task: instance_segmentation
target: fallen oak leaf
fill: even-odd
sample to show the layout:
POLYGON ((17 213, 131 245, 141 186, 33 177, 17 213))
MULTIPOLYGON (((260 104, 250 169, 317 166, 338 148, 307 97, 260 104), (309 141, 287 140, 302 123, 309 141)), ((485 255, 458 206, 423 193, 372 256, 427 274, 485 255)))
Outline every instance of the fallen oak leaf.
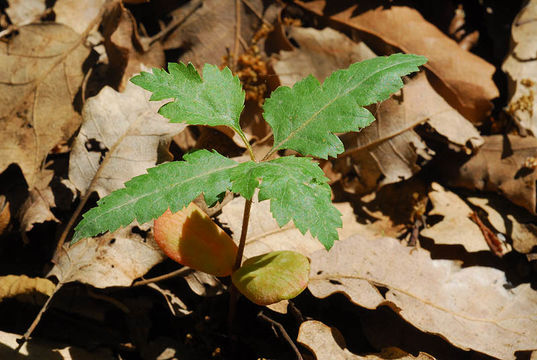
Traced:
POLYGON ((80 117, 73 107, 74 99, 83 79, 82 65, 91 51, 84 46, 84 40, 94 24, 90 24, 84 33, 80 35, 64 25, 52 23, 25 25, 18 30, 18 34, 6 42, 0 43, 0 64, 4 70, 0 74, 0 91, 3 95, 0 99, 0 126, 3 130, 0 139, 1 145, 0 172, 12 163, 18 163, 30 188, 37 182, 37 174, 46 155, 55 145, 70 138, 79 126, 80 117))
POLYGON ((388 305, 408 322, 422 331, 440 335, 452 344, 462 349, 470 349, 503 359, 515 359, 515 352, 537 349, 537 328, 535 292, 528 283, 508 290, 504 286, 507 282, 504 272, 496 269, 476 266, 462 269, 455 261, 441 260, 432 260, 429 253, 423 249, 409 248, 392 238, 381 238, 374 240, 367 240, 358 236, 353 236, 334 245, 330 252, 320 251, 311 255, 311 268, 309 289, 314 296, 324 298, 339 291, 356 304, 373 310, 381 305, 388 305), (384 294, 378 288, 388 289, 384 294))

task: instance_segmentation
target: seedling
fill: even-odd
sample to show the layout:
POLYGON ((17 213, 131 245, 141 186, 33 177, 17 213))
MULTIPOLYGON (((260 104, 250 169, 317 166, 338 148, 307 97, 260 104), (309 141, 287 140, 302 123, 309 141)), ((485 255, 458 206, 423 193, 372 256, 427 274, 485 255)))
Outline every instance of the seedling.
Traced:
POLYGON ((167 71, 154 69, 134 77, 130 81, 153 93, 150 100, 174 99, 159 109, 159 113, 173 122, 211 126, 228 126, 239 135, 250 155, 251 161, 239 163, 214 151, 198 150, 184 156, 184 161, 170 162, 148 169, 148 173, 131 179, 120 189, 98 201, 98 206, 88 211, 76 228, 72 242, 107 231, 113 231, 136 220, 141 224, 156 218, 155 236, 158 243, 171 258, 185 265, 220 276, 232 275, 233 284, 251 301, 263 305, 294 297, 308 285, 309 262, 303 255, 288 251, 273 252, 249 259, 242 266, 242 256, 246 239, 252 198, 257 188, 259 201, 271 200, 270 210, 280 227, 292 221, 302 233, 308 231, 329 250, 338 237, 337 228, 342 226, 341 215, 331 202, 331 191, 324 173, 310 157, 322 158, 335 157, 344 151, 343 144, 335 134, 361 130, 375 119, 365 106, 384 100, 403 86, 401 77, 415 71, 427 61, 425 57, 414 55, 396 54, 388 57, 379 57, 353 64, 348 69, 335 71, 322 84, 311 75, 290 87, 278 87, 264 103, 264 117, 273 130, 274 146, 260 161, 256 158, 238 120, 244 106, 245 94, 237 77, 227 68, 220 70, 217 66, 205 64, 202 78, 192 64, 170 63, 167 71), (208 206, 214 205, 228 190, 247 198, 239 247, 199 209, 189 204, 202 193, 208 206), (285 149, 292 149, 305 157, 286 156, 273 159, 273 154, 285 149))

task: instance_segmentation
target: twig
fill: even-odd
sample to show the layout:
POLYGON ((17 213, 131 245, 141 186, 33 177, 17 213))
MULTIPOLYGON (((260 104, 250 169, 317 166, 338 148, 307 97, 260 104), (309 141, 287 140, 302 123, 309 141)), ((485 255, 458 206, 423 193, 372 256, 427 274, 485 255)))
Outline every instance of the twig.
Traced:
POLYGON ((235 35, 233 55, 233 61, 231 65, 235 71, 236 69, 237 62, 238 60, 239 46, 240 40, 241 18, 240 14, 241 10, 241 0, 235 0, 235 15, 236 19, 235 30, 235 35))
POLYGON ((303 360, 303 358, 299 350, 290 337, 286 331, 282 324, 272 319, 267 316, 261 311, 257 316, 262 319, 270 323, 274 326, 277 327, 282 335, 289 344, 295 353, 297 357, 298 360, 303 360))
POLYGON ((249 10, 253 13, 263 22, 267 25, 272 26, 272 24, 265 19, 253 6, 250 2, 246 0, 242 0, 242 4, 243 2, 249 10))
POLYGON ((175 277, 180 276, 184 276, 188 275, 193 272, 194 272, 194 270, 188 267, 184 266, 184 267, 169 273, 149 279, 139 280, 135 282, 131 285, 133 287, 145 285, 149 284, 175 277))
POLYGON ((19 342, 19 347, 16 349, 20 350, 20 349, 24 343, 28 341, 28 340, 40 321, 44 313, 48 308, 52 299, 54 296, 59 290, 63 285, 63 283, 59 282, 56 286, 53 292, 49 297, 28 329, 21 338, 17 339, 18 344, 19 342))
MULTIPOLYGON (((158 33, 148 39, 146 43, 148 47, 157 41, 166 36, 172 31, 183 24, 190 16, 202 6, 203 2, 202 0, 193 0, 188 6, 188 8, 185 13, 178 17, 174 19, 163 29, 158 33)), ((149 49, 143 49, 146 51, 149 49)))

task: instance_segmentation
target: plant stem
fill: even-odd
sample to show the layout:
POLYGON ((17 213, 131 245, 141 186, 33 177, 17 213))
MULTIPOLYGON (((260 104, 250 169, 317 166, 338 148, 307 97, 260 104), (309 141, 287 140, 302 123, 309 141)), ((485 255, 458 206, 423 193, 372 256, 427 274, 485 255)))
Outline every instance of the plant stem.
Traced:
POLYGON ((252 200, 246 200, 243 216, 243 220, 240 240, 236 258, 233 270, 234 271, 241 267, 242 260, 247 234, 249 220, 251 207, 252 203, 252 200))

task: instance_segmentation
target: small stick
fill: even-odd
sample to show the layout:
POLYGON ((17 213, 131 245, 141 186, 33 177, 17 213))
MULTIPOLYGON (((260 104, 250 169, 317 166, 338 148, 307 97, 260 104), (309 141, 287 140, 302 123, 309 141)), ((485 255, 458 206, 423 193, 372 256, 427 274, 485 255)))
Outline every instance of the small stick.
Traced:
POLYGON ((235 71, 236 69, 236 65, 238 60, 238 56, 240 39, 241 18, 240 14, 241 8, 241 0, 235 0, 235 15, 236 19, 235 32, 235 38, 234 42, 233 59, 232 66, 235 71))
POLYGON ((272 324, 273 326, 277 327, 282 335, 289 344, 295 353, 297 357, 298 360, 303 360, 303 358, 299 350, 290 337, 286 331, 282 324, 266 316, 261 310, 257 316, 262 319, 272 324))
POLYGON ((49 297, 30 326, 28 329, 21 338, 17 339, 19 346, 17 349, 19 351, 24 343, 26 343, 37 326, 40 321, 42 316, 49 306, 51 301, 54 296, 59 290, 63 285, 62 281, 61 283, 58 283, 53 292, 49 297))
POLYGON ((145 285, 156 282, 171 278, 178 276, 184 276, 188 275, 193 272, 194 272, 194 270, 188 267, 184 266, 184 267, 169 273, 152 278, 149 279, 139 280, 135 282, 131 285, 133 287, 145 285))

